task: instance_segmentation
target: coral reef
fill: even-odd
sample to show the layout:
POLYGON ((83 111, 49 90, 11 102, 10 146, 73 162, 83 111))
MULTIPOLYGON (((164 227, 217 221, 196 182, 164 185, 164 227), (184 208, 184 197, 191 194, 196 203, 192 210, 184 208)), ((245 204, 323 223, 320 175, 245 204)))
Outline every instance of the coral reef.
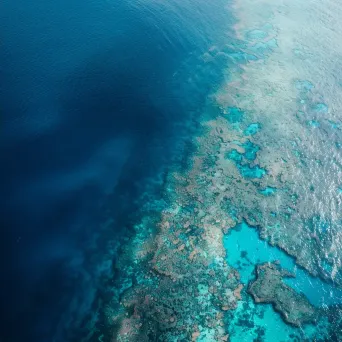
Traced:
MULTIPOLYGON (((256 266, 256 279, 249 284, 247 294, 237 271, 226 260, 226 251, 223 245, 224 235, 243 222, 255 228, 263 242, 285 251, 292 261, 318 279, 342 287, 342 256, 339 249, 342 244, 341 215, 342 211, 341 190, 342 168, 341 154, 342 136, 337 110, 342 111, 342 88, 335 86, 336 80, 333 74, 325 75, 325 63, 332 63, 316 47, 321 44, 330 50, 319 33, 313 38, 316 28, 293 25, 303 12, 305 23, 312 23, 307 13, 314 15, 310 6, 318 13, 318 3, 289 0, 291 5, 284 6, 277 1, 262 0, 256 4, 253 0, 234 2, 234 11, 241 20, 235 27, 237 38, 222 48, 214 47, 202 58, 210 63, 224 60, 228 66, 225 80, 203 109, 203 133, 194 141, 196 147, 186 170, 170 170, 164 180, 164 204, 155 210, 143 213, 141 222, 134 227, 135 235, 128 241, 116 263, 120 276, 115 280, 121 285, 106 308, 105 314, 112 341, 221 341, 234 340, 230 324, 235 324, 234 313, 239 310, 238 322, 241 327, 241 337, 247 331, 261 339, 264 331, 253 331, 255 324, 249 315, 258 308, 246 312, 245 307, 252 304, 244 296, 252 295, 256 303, 270 303, 291 327, 285 326, 292 340, 329 340, 329 336, 337 336, 340 323, 333 314, 337 309, 316 308, 300 293, 288 285, 284 278, 294 276, 273 262, 256 266), (319 314, 326 315, 318 329, 309 325, 318 322, 319 314), (305 44, 308 36, 313 40, 308 49, 305 44), (312 64, 317 65, 317 73, 312 73, 312 64), (330 182, 322 182, 322 175, 330 182), (297 37, 295 42, 287 37, 297 37)), ((339 47, 340 35, 333 31, 331 38, 339 47)), ((247 250, 240 263, 248 264, 247 250)), ((331 70, 336 69, 335 65, 329 64, 331 70)), ((255 319, 261 321, 263 313, 255 319)))
MULTIPOLYGON (((237 36, 241 39, 239 47, 245 55, 253 54, 256 58, 238 66, 230 66, 230 80, 217 92, 216 98, 224 114, 228 119, 233 105, 244 115, 238 123, 227 125, 227 130, 221 138, 223 143, 222 153, 234 164, 240 174, 232 179, 232 184, 245 182, 250 175, 261 176, 250 180, 254 185, 246 187, 247 192, 232 196, 232 205, 239 209, 239 215, 252 225, 258 226, 264 239, 284 250, 313 275, 342 286, 342 259, 337 251, 342 242, 340 223, 341 204, 339 186, 341 175, 341 134, 339 114, 342 108, 342 89, 332 71, 336 69, 336 65, 323 51, 329 51, 326 38, 338 43, 340 34, 324 31, 336 24, 341 29, 337 22, 323 21, 324 34, 311 24, 310 15, 324 17, 325 13, 332 19, 332 8, 336 14, 342 11, 331 1, 323 7, 314 1, 304 2, 291 1, 286 6, 265 0, 257 4, 248 0, 234 2, 235 13, 241 20, 235 27, 237 36), (246 138, 259 147, 254 160, 249 162, 243 152, 235 147, 245 143, 246 138), (269 196, 260 196, 266 187, 276 188, 277 192, 269 196), (246 165, 252 170, 263 169, 264 173, 251 173, 246 165), (249 126, 256 123, 260 129, 256 131, 249 126), (322 174, 330 183, 322 182, 322 174), (240 154, 231 153, 235 148, 240 154), (318 71, 313 72, 312 65, 318 71), (302 23, 297 25, 292 22, 302 23)), ((333 54, 339 57, 342 53, 340 47, 333 54)))
POLYGON ((265 263, 256 267, 256 279, 249 284, 248 291, 253 297, 256 303, 265 303, 272 304, 275 310, 279 312, 287 323, 292 324, 296 326, 300 326, 306 323, 314 323, 317 316, 315 308, 311 305, 304 295, 300 294, 284 283, 282 279, 285 277, 294 277, 294 275, 287 271, 280 268, 277 263, 265 263))
POLYGON ((170 175, 168 182, 169 188, 174 187, 175 191, 169 191, 170 202, 175 204, 164 211, 158 223, 158 229, 151 244, 145 242, 143 248, 137 244, 138 253, 132 253, 133 241, 118 261, 117 268, 124 270, 129 266, 131 276, 146 266, 143 278, 137 280, 121 294, 119 305, 122 309, 122 314, 115 318, 115 339, 119 341, 144 341, 153 340, 156 336, 163 341, 169 341, 179 338, 196 341, 226 341, 228 337, 224 327, 224 313, 235 308, 241 297, 240 293, 242 289, 237 272, 226 263, 223 243, 223 229, 229 225, 228 217, 215 202, 216 193, 210 192, 206 197, 196 189, 200 186, 205 189, 209 184, 207 180, 198 181, 198 176, 204 175, 202 159, 197 155, 186 179, 179 174, 170 175), (142 253, 142 249, 149 247, 149 252, 142 253))

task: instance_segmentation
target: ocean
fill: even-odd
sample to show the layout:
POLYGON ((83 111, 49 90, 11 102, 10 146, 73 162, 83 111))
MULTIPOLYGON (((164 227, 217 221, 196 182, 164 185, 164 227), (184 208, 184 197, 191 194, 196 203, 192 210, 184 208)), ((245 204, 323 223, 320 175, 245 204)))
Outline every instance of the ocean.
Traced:
POLYGON ((167 0, 56 2, 38 0, 33 3, 18 0, 5 2, 1 14, 2 32, 0 101, 2 105, 0 146, 2 190, 0 224, 4 233, 0 243, 2 272, 0 341, 69 342, 219 341, 246 342, 342 341, 342 219, 341 215, 342 177, 341 131, 342 85, 340 74, 342 47, 340 43, 342 6, 332 0, 323 4, 318 0, 261 1, 241 0, 167 0))
POLYGON ((120 235, 124 234, 139 206, 138 199, 148 189, 148 197, 158 196, 164 175, 175 160, 182 160, 191 143, 191 135, 198 127, 196 114, 205 100, 205 96, 220 77, 219 65, 214 66, 208 76, 203 69, 201 56, 229 25, 221 11, 225 6, 222 0, 213 6, 203 1, 194 4, 190 1, 172 1, 168 3, 156 1, 116 1, 56 2, 39 0, 31 4, 24 1, 5 2, 1 12, 3 39, 1 54, 1 99, 2 107, 1 164, 2 191, 1 208, 1 225, 5 231, 1 240, 3 278, 1 292, 4 341, 50 341, 64 329, 62 321, 83 319, 84 311, 90 310, 99 287, 100 278, 108 269, 98 270, 116 252, 108 250, 106 238, 118 243, 120 235), (85 307, 78 309, 69 307, 80 303, 85 307), (105 226, 112 221, 110 229, 105 226))

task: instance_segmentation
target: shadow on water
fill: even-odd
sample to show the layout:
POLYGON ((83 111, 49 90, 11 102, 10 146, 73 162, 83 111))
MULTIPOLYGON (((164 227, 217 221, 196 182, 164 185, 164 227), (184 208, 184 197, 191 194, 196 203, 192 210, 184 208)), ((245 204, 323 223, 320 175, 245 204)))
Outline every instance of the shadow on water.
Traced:
MULTIPOLYGON (((72 257, 83 244, 79 241, 86 232, 78 231, 83 222, 91 220, 96 225, 97 217, 103 195, 111 190, 123 178, 122 171, 127 169, 127 163, 133 164, 141 159, 148 162, 153 156, 149 155, 148 145, 155 135, 167 131, 168 121, 142 91, 142 82, 110 72, 110 65, 100 64, 101 68, 91 65, 90 75, 83 71, 82 76, 86 75, 88 82, 82 84, 83 89, 78 88, 78 100, 70 94, 70 98, 63 99, 63 113, 71 117, 53 131, 42 135, 31 141, 17 144, 3 154, 3 175, 10 176, 4 190, 8 202, 3 204, 2 226, 7 230, 2 249, 6 255, 4 267, 16 272, 15 276, 2 293, 6 295, 6 317, 11 318, 11 311, 18 318, 17 306, 21 305, 20 319, 25 313, 27 328, 34 323, 35 314, 47 316, 54 312, 51 308, 58 307, 62 299, 54 294, 64 294, 73 292, 73 284, 68 284, 62 262, 72 257), (8 255, 12 256, 14 264, 8 264, 8 255), (41 311, 33 314, 31 310, 41 311)), ((130 188, 124 187, 128 197, 132 198, 137 190, 131 183, 143 181, 147 168, 140 164, 140 168, 130 173, 130 188)), ((91 238, 91 234, 83 238, 91 238)))

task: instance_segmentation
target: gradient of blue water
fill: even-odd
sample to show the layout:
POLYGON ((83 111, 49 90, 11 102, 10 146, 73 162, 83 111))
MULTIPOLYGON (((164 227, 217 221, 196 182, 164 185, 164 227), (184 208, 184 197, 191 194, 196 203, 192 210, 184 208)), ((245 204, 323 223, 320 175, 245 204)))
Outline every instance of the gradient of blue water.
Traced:
POLYGON ((2 33, 0 101, 2 105, 0 146, 2 187, 0 223, 5 233, 0 243, 2 278, 0 295, 3 327, 1 331, 5 340, 50 341, 68 320, 76 321, 92 307, 101 276, 111 271, 111 260, 115 251, 108 251, 106 243, 127 228, 127 216, 138 209, 140 203, 134 203, 149 180, 160 175, 185 148, 185 137, 195 125, 194 116, 206 94, 220 76, 220 68, 216 64, 199 69, 197 57, 207 50, 213 42, 219 43, 229 23, 224 13, 225 1, 212 2, 190 0, 161 2, 155 1, 65 1, 38 0, 33 2, 18 0, 13 2, 5 1, 1 11, 2 33), (109 218, 115 221, 110 229, 103 223, 109 218), (191 77, 197 80, 189 85, 186 81, 191 77), (61 320, 65 312, 71 313, 61 320), (14 322, 20 322, 20 330, 14 322))

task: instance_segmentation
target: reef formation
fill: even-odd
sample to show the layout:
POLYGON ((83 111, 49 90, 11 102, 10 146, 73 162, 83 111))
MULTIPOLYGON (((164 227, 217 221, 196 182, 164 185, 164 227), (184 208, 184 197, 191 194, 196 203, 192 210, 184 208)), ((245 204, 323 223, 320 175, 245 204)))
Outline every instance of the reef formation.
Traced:
POLYGON ((340 341, 342 316, 340 299, 336 296, 336 303, 327 305, 330 293, 324 295, 319 306, 312 304, 303 294, 287 283, 286 278, 296 279, 297 275, 272 262, 259 265, 252 260, 243 259, 256 267, 256 279, 249 282, 248 291, 237 270, 227 262, 227 254, 232 253, 223 246, 224 236, 244 221, 257 229, 260 240, 285 252, 295 265, 311 277, 340 291, 342 284, 342 241, 341 216, 342 142, 341 121, 339 115, 342 111, 342 88, 334 74, 342 54, 342 47, 339 43, 342 30, 338 23, 326 19, 342 13, 342 9, 331 0, 324 7, 317 1, 268 1, 240 0, 231 4, 232 11, 239 20, 235 26, 235 37, 228 37, 226 46, 213 46, 203 57, 207 64, 221 62, 226 64, 225 79, 208 99, 202 114, 202 131, 194 141, 195 149, 185 170, 174 169, 165 175, 163 199, 141 207, 142 219, 134 225, 132 235, 123 247, 115 265, 116 272, 115 283, 109 291, 110 300, 103 305, 102 316, 108 332, 100 338, 109 341, 239 341, 237 329, 233 326, 234 316, 240 315, 239 324, 245 341, 340 341), (281 334, 267 335, 267 319, 279 323, 281 334), (312 17, 321 19, 321 29, 313 24, 312 17), (244 305, 255 308, 257 318, 251 311, 243 310, 244 305), (255 327, 263 323, 263 331, 255 332, 255 327), (277 312, 273 313, 266 304, 270 303, 277 312), (325 51, 330 51, 335 58, 330 58, 325 51), (277 311, 284 321, 278 322, 277 311))
POLYGON ((287 323, 292 324, 296 326, 300 326, 306 323, 315 323, 316 313, 315 308, 311 305, 304 295, 298 293, 293 289, 282 281, 282 278, 287 277, 295 277, 295 275, 285 270, 281 269, 277 263, 268 263, 256 266, 256 280, 249 284, 248 291, 253 297, 256 303, 265 303, 272 304, 275 310, 279 312, 287 323))

